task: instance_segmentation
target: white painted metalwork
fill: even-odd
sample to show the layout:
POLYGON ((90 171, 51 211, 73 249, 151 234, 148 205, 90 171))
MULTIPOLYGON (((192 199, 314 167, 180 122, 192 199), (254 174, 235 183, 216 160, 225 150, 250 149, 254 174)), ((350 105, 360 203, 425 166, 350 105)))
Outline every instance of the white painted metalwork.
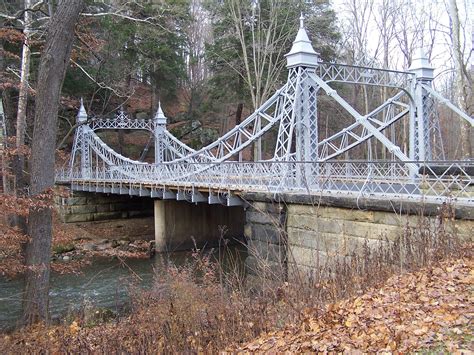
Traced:
POLYGON ((409 72, 391 70, 343 64, 320 62, 316 69, 316 74, 326 82, 337 82, 359 84, 407 89, 409 86, 411 81, 415 79, 414 74, 409 72))
POLYGON ((214 203, 232 206, 240 204, 238 196, 250 192, 362 197, 371 198, 394 198, 419 201, 444 202, 449 199, 461 204, 474 205, 473 176, 474 165, 472 161, 443 161, 444 155, 435 100, 442 103, 472 125, 474 120, 436 92, 431 85, 433 71, 427 59, 421 53, 407 72, 320 62, 305 31, 303 18, 291 51, 287 55, 288 78, 286 83, 259 108, 240 124, 206 147, 194 150, 173 136, 166 128, 167 119, 160 105, 154 118, 147 120, 132 119, 121 110, 114 119, 89 119, 82 103, 77 119, 80 125, 76 130, 69 169, 57 173, 58 183, 71 183, 73 188, 88 191, 130 194, 155 198, 214 203), (139 129, 151 132, 154 138, 155 160, 153 164, 128 159, 111 149, 95 132, 106 129, 139 129), (361 114, 331 86, 333 82, 387 87, 395 94, 366 114, 361 114), (352 117, 354 122, 338 132, 320 138, 318 102, 325 94, 352 117), (266 160, 251 162, 234 161, 242 152, 270 134, 274 134, 272 152, 266 152, 266 160), (402 150, 395 134, 395 125, 405 122, 409 132, 409 149, 402 150), (379 161, 373 158, 372 142, 376 142, 392 161, 379 161), (357 149, 365 149, 367 161, 346 159, 357 149))

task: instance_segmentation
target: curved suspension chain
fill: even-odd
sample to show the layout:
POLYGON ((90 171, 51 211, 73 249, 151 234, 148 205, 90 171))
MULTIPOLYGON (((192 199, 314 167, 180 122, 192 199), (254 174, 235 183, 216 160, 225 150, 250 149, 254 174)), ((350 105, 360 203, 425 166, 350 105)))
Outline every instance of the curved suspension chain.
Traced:
POLYGON ((284 85, 258 109, 248 117, 239 125, 235 127, 217 140, 207 146, 188 155, 168 163, 182 162, 195 163, 202 163, 221 162, 233 156, 251 144, 275 125, 282 117, 278 114, 268 113, 267 111, 272 109, 275 105, 275 112, 278 113, 278 106, 281 98, 286 89, 286 85, 284 85), (262 122, 260 130, 258 129, 257 120, 262 122))
POLYGON ((112 166, 116 166, 118 167, 125 164, 148 165, 148 163, 130 159, 118 153, 106 144, 98 135, 93 132, 90 132, 89 137, 89 145, 92 150, 101 157, 106 164, 112 166))
POLYGON ((196 151, 184 143, 179 140, 172 134, 166 129, 164 133, 165 141, 165 145, 166 149, 170 152, 171 156, 169 161, 173 161, 177 159, 180 159, 195 153, 196 151))

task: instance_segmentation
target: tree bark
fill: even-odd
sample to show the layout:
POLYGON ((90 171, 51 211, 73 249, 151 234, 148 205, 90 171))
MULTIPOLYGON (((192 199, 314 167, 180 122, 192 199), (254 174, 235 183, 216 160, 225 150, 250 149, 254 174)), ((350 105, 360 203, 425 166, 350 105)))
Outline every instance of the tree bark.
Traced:
MULTIPOLYGON (((31 15, 29 11, 25 11, 31 7, 31 0, 25 0, 24 9, 25 7, 24 18, 24 25, 23 36, 24 36, 22 49, 21 70, 17 116, 17 124, 16 147, 18 148, 25 144, 26 120, 26 115, 28 96, 28 89, 30 66, 30 47, 29 43, 31 20, 31 15)), ((23 156, 19 158, 23 160, 23 156)))
MULTIPOLYGON (((16 147, 19 153, 14 156, 12 164, 12 169, 15 181, 15 194, 18 196, 25 196, 27 193, 27 183, 25 173, 25 156, 20 153, 22 148, 25 144, 25 138, 27 123, 27 114, 28 94, 30 70, 30 45, 31 19, 31 14, 29 10, 32 4, 32 0, 25 0, 24 5, 24 20, 23 39, 21 63, 21 72, 19 90, 16 125, 16 147)), ((18 215, 14 217, 13 224, 20 229, 22 233, 27 234, 26 217, 18 215)))
POLYGON ((240 101, 237 106, 237 109, 235 115, 235 124, 236 126, 240 125, 242 120, 243 107, 243 103, 244 102, 240 101))
MULTIPOLYGON (((57 118, 60 94, 66 70, 69 62, 74 34, 74 28, 83 7, 83 0, 61 0, 48 26, 45 48, 42 54, 39 69, 35 113, 35 119, 30 167, 31 177, 30 192, 33 197, 46 192, 54 186, 55 157, 55 148, 57 128, 57 118)), ((25 286, 23 309, 23 320, 26 325, 40 320, 48 321, 49 299, 50 260, 52 233, 52 212, 50 208, 37 208, 31 207, 29 213, 29 233, 30 239, 26 248, 26 263, 28 267, 25 286)))
MULTIPOLYGON (((456 73, 456 78, 457 82, 456 87, 459 108, 469 114, 469 103, 472 92, 472 80, 469 76, 464 60, 461 42, 461 26, 459 17, 459 13, 456 0, 449 0, 449 13, 451 21, 452 30, 451 35, 452 39, 456 73)), ((463 159, 467 159, 472 158, 471 126, 463 120, 460 127, 461 153, 463 159)))

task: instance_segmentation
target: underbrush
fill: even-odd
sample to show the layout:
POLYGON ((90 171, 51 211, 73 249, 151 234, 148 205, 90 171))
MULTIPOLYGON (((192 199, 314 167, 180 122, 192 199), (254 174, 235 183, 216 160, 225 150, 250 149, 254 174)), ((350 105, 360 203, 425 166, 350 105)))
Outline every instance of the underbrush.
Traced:
MULTIPOLYGON (((12 353, 17 351, 84 352, 120 352, 147 353, 170 352, 217 352, 251 340, 261 333, 280 329, 288 323, 297 323, 303 321, 306 308, 322 310, 326 304, 345 298, 381 284, 391 275, 432 265, 451 256, 459 257, 472 249, 463 246, 460 240, 448 228, 451 218, 445 210, 436 221, 421 218, 417 227, 407 227, 401 237, 394 241, 385 241, 374 247, 366 244, 360 253, 343 257, 335 254, 320 268, 310 275, 293 273, 286 279, 271 276, 250 287, 238 261, 234 260, 225 272, 220 263, 214 261, 209 255, 197 252, 189 262, 179 267, 170 265, 156 273, 154 285, 150 290, 144 290, 131 286, 131 311, 128 316, 111 320, 91 327, 84 318, 79 317, 71 323, 55 326, 33 326, 0 338, 0 352, 12 353)), ((283 275, 284 263, 263 274, 268 275, 283 275)))

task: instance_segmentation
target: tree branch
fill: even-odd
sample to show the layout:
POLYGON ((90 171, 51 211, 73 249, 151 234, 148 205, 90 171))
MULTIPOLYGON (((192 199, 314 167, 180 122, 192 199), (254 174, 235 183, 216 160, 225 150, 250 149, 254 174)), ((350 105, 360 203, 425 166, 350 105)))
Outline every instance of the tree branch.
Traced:
POLYGON ((72 59, 70 59, 71 63, 72 63, 79 69, 92 81, 98 86, 103 89, 109 90, 113 92, 116 96, 121 97, 129 97, 133 95, 134 91, 130 94, 126 94, 122 93, 111 87, 102 82, 98 82, 95 78, 93 78, 91 74, 87 72, 87 70, 82 66, 78 63, 72 59))

